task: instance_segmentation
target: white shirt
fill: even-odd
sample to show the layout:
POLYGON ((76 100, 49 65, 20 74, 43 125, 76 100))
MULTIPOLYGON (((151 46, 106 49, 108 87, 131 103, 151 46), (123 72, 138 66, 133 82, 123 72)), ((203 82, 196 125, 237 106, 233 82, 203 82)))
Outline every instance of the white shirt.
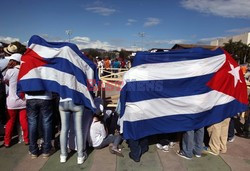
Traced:
POLYGON ((103 74, 103 61, 98 61, 97 66, 100 70, 100 73, 103 74))
MULTIPOLYGON (((6 58, 2 58, 1 60, 0 58, 0 69, 2 73, 2 76, 5 76, 7 69, 6 70, 9 61, 10 60, 6 58)), ((6 94, 7 94, 9 87, 7 85, 5 86, 6 94)))
POLYGON ((104 139, 107 135, 106 131, 105 130, 104 125, 99 121, 95 121, 95 120, 94 118, 90 128, 90 140, 92 144, 93 147, 97 147, 102 143, 104 139))
POLYGON ((26 101, 22 99, 19 98, 16 93, 17 89, 17 80, 20 66, 19 65, 7 70, 5 75, 4 77, 4 81, 9 81, 9 90, 7 98, 7 108, 10 109, 21 109, 26 108, 26 101))
POLYGON ((31 95, 25 94, 25 98, 28 99, 36 99, 47 100, 51 100, 52 98, 52 93, 50 92, 45 92, 44 95, 31 95))
MULTIPOLYGON (((4 59, 0 59, 0 70, 3 71, 4 68, 5 69, 7 67, 9 60, 10 59, 2 58, 4 59)), ((7 70, 4 70, 6 71, 2 72, 3 77, 4 76, 7 70)))
POLYGON ((63 102, 72 101, 72 99, 70 98, 66 98, 64 99, 60 97, 60 101, 58 102, 63 102))

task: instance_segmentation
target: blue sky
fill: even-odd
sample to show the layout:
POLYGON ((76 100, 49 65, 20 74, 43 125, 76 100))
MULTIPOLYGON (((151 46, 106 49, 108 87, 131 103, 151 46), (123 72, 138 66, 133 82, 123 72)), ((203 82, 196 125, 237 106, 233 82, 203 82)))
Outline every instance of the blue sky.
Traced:
POLYGON ((235 35, 250 31, 250 0, 100 0, 98 1, 90 0, 2 0, 0 14, 0 41, 9 42, 17 40, 25 44, 32 35, 36 34, 41 36, 48 41, 68 41, 68 36, 64 30, 72 30, 72 35, 70 36, 71 42, 76 43, 81 48, 102 48, 108 50, 119 49, 123 48, 128 49, 139 49, 144 48, 144 50, 154 48, 170 48, 176 43, 201 43, 209 44, 211 40, 222 37, 235 35))

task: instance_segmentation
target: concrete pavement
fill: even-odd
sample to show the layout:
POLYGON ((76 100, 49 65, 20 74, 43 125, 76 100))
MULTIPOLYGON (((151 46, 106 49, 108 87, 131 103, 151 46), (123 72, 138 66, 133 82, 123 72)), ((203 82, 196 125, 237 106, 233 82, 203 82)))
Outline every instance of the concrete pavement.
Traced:
POLYGON ((28 147, 23 144, 15 144, 9 148, 1 147, 0 150, 0 170, 7 171, 34 171, 38 170, 45 171, 81 170, 92 171, 139 171, 159 171, 163 170, 174 171, 184 171, 188 170, 195 171, 217 171, 227 171, 231 170, 236 171, 245 171, 250 170, 250 140, 241 137, 237 137, 233 143, 228 143, 228 151, 226 154, 222 154, 218 156, 214 156, 210 154, 203 154, 201 158, 194 158, 190 161, 182 158, 176 155, 176 151, 179 150, 178 142, 169 152, 164 152, 156 148, 155 144, 150 145, 149 151, 143 155, 139 163, 135 162, 128 157, 129 149, 124 141, 123 145, 126 147, 123 150, 124 158, 123 158, 110 154, 108 147, 100 150, 90 150, 88 158, 82 165, 76 165, 76 153, 71 153, 66 163, 62 164, 59 161, 60 149, 47 159, 43 159, 40 155, 37 159, 31 159, 28 153, 28 147))

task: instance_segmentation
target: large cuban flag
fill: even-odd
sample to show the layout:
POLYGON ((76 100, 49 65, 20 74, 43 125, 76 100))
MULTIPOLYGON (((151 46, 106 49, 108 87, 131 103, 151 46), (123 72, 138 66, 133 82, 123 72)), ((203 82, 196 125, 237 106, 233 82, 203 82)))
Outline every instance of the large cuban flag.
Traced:
POLYGON ((75 104, 81 104, 95 112, 96 108, 94 104, 93 99, 89 90, 89 87, 97 77, 96 67, 95 64, 84 55, 82 53, 75 44, 64 42, 47 42, 39 36, 34 35, 30 38, 27 50, 21 59, 21 65, 18 80, 18 84, 17 86, 18 92, 39 91, 43 90, 57 93, 63 98, 71 98, 75 104))
POLYGON ((162 133, 166 133, 193 130, 219 122, 226 118, 231 117, 247 109, 248 100, 247 95, 247 87, 242 73, 239 66, 227 52, 220 48, 213 51, 200 48, 194 48, 192 49, 178 50, 174 51, 150 53, 151 52, 141 52, 136 55, 133 63, 133 67, 124 75, 124 81, 120 96, 121 106, 121 130, 126 139, 138 139, 150 135, 162 133))

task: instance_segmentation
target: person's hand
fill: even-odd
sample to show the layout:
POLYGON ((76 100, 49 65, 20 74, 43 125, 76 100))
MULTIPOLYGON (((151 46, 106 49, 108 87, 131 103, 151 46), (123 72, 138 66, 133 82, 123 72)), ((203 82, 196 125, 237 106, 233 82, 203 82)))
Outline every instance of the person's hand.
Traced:
POLYGON ((8 86, 9 86, 9 80, 3 80, 4 83, 8 86))

